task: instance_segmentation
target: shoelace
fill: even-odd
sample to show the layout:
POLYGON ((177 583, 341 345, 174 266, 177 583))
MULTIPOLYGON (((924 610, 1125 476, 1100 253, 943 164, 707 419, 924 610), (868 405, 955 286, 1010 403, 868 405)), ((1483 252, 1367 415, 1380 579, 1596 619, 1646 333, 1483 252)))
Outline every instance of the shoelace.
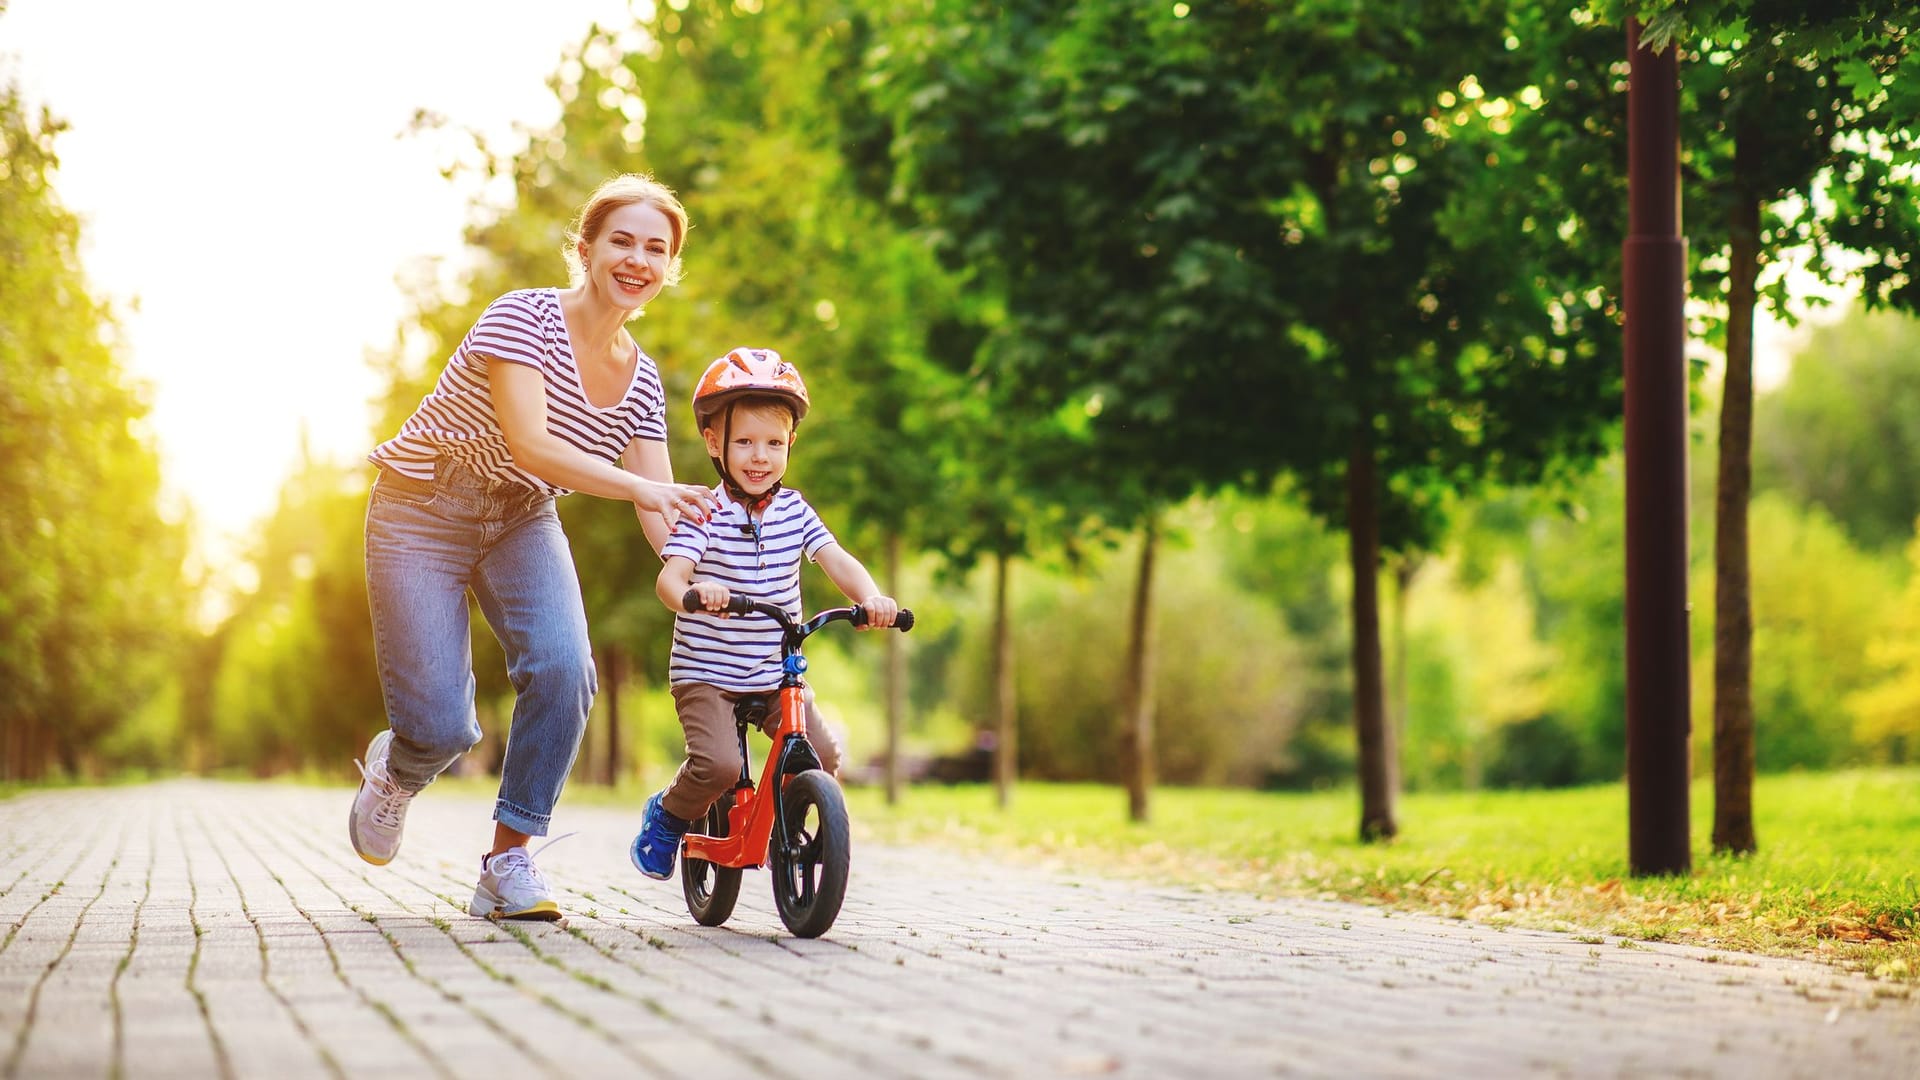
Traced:
POLYGON ((386 772, 383 761, 378 761, 371 767, 356 759, 355 763, 365 781, 371 785, 379 800, 374 805, 370 814, 371 821, 378 828, 393 830, 400 828, 404 822, 405 808, 414 794, 398 787, 386 772))
POLYGON ((534 852, 529 853, 523 848, 511 848, 488 861, 487 866, 504 888, 516 879, 524 878, 543 892, 551 892, 545 877, 533 859, 555 844, 576 834, 571 832, 550 839, 534 852))

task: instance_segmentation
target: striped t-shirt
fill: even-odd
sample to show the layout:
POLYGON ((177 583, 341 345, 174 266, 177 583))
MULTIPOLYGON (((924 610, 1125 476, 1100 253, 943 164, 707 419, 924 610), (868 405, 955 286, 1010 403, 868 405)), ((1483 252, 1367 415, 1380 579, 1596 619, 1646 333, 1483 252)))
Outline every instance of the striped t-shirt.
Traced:
MULTIPOLYGON (((730 591, 781 606, 798 622, 802 614, 800 580, 801 558, 814 559, 822 549, 837 541, 799 492, 784 487, 765 510, 756 527, 744 506, 730 498, 722 487, 714 489, 720 505, 704 524, 682 517, 660 553, 663 560, 679 555, 696 563, 693 580, 723 583, 730 591)), ((760 692, 775 689, 781 679, 781 629, 773 619, 757 614, 724 618, 704 611, 677 615, 669 664, 669 683, 701 682, 734 692, 760 692)))
POLYGON ((492 302, 460 343, 432 389, 394 437, 374 449, 368 459, 415 479, 432 480, 437 459, 458 462, 482 477, 513 481, 557 497, 569 491, 514 466, 490 396, 488 366, 491 359, 538 368, 544 374, 548 431, 572 446, 599 459, 615 462, 635 438, 659 441, 667 439, 663 390, 655 362, 639 350, 633 378, 621 400, 604 410, 588 400, 582 386, 556 288, 510 291, 492 302))

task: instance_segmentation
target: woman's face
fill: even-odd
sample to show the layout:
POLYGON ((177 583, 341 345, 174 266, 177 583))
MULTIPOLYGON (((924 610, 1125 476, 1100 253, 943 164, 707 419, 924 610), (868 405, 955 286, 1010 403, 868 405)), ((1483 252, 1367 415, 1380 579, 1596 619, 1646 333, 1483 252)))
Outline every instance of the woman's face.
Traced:
POLYGON ((588 286, 620 308, 631 311, 641 309, 664 288, 672 261, 672 230, 668 217, 655 206, 637 202, 618 207, 607 215, 599 234, 590 241, 583 240, 578 251, 586 271, 588 286))

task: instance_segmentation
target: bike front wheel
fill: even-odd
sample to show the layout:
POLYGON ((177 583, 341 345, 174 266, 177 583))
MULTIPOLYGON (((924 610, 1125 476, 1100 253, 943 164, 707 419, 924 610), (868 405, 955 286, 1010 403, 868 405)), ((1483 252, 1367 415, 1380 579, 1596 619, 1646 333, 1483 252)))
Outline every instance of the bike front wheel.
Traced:
MULTIPOLYGON (((729 918, 736 904, 741 884, 742 869, 722 866, 688 856, 682 859, 681 872, 683 890, 689 911, 698 924, 711 927, 720 926, 729 918)), ((729 793, 715 802, 709 809, 704 821, 696 822, 690 832, 716 837, 728 836, 729 811, 735 801, 729 793)))
POLYGON ((809 769, 791 777, 782 793, 786 835, 774 836, 770 861, 776 906, 783 922, 796 937, 817 938, 833 925, 844 899, 850 867, 849 821, 842 793, 835 779, 821 770, 809 769))

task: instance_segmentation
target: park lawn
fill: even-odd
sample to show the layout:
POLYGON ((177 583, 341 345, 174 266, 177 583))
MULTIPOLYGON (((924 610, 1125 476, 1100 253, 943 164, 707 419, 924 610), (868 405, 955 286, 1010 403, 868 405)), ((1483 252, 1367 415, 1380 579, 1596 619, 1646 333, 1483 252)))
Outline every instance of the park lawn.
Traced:
POLYGON ((1124 792, 1108 786, 1027 782, 1016 787, 1010 812, 999 811, 990 785, 913 786, 890 808, 877 788, 852 788, 848 799, 858 835, 885 842, 922 842, 1003 854, 1067 870, 1139 878, 1198 889, 1347 900, 1504 925, 1550 928, 1585 936, 1681 942, 1749 952, 1814 956, 1897 983, 1903 995, 1920 985, 1920 767, 1760 776, 1753 794, 1759 853, 1742 859, 1710 853, 1711 781, 1696 782, 1691 797, 1694 870, 1686 876, 1638 879, 1628 875, 1627 802, 1624 784, 1549 791, 1407 794, 1396 806, 1400 835, 1389 844, 1358 843, 1359 803, 1352 788, 1305 794, 1165 787, 1154 790, 1150 825, 1128 823, 1124 792))

